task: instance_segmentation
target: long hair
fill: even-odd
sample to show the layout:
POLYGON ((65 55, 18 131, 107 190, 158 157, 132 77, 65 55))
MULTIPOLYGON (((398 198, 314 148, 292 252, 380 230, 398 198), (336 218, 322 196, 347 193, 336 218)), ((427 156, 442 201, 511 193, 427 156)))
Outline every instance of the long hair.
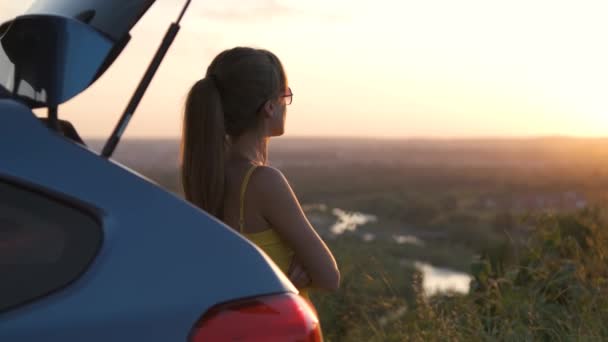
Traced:
POLYGON ((278 97, 285 88, 287 82, 284 70, 278 58, 269 51, 242 47, 238 47, 222 52, 213 60, 207 69, 205 77, 194 84, 189 91, 185 104, 181 150, 181 180, 186 199, 211 214, 222 219, 225 187, 225 167, 226 157, 230 143, 249 130, 256 129, 260 121, 259 111, 266 101, 278 97))

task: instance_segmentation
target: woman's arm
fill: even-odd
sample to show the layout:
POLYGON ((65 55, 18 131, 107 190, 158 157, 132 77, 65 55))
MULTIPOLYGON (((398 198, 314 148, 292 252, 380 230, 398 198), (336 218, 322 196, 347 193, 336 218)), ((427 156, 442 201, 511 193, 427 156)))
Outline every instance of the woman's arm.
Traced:
POLYGON ((260 200, 258 204, 263 216, 286 242, 293 248, 297 260, 304 268, 312 281, 312 286, 329 290, 335 290, 339 287, 340 275, 335 259, 328 248, 308 221, 295 195, 286 179, 280 171, 272 167, 264 166, 255 171, 255 182, 252 178, 252 186, 260 200))

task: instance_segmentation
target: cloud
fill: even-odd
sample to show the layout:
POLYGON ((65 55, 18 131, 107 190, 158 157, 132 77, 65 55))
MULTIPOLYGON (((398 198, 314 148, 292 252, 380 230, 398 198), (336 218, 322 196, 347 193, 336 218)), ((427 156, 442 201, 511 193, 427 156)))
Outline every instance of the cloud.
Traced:
MULTIPOLYGON (((298 11, 291 7, 283 4, 279 1, 275 0, 251 0, 247 1, 239 0, 225 0, 220 2, 198 1, 192 1, 186 15, 193 15, 206 18, 206 19, 232 21, 252 20, 269 18, 275 16, 285 16, 293 14, 298 11)), ((177 10, 182 8, 186 1, 184 0, 158 1, 154 4, 166 9, 177 10)))
POLYGON ((217 6, 213 7, 209 6, 205 8, 201 8, 197 14, 214 20, 235 21, 242 21, 261 20, 279 16, 289 16, 298 14, 298 10, 295 9, 282 4, 274 0, 262 0, 258 1, 253 1, 238 5, 232 6, 225 6, 235 1, 223 2, 221 7, 217 6))
POLYGON ((236 22, 256 22, 280 18, 297 18, 321 20, 334 22, 342 20, 347 18, 348 12, 341 8, 337 8, 329 6, 316 2, 301 4, 296 2, 290 3, 278 0, 251 0, 247 1, 239 0, 227 0, 220 2, 193 2, 189 11, 189 15, 193 15, 205 20, 220 21, 229 23, 236 22))

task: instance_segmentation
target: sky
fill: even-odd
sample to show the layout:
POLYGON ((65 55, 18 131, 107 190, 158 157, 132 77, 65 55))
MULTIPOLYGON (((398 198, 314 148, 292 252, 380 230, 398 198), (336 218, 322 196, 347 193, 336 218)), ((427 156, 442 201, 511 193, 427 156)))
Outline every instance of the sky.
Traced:
MULTIPOLYGON (((123 137, 180 137, 184 99, 189 87, 204 74, 205 69, 216 54, 233 46, 250 46, 273 50, 285 66, 294 97, 287 115, 286 136, 335 136, 393 138, 526 137, 554 135, 577 136, 608 136, 608 10, 608 1, 574 0, 424 0, 332 0, 240 0, 206 1, 194 0, 182 21, 181 29, 123 137)), ((70 120, 84 138, 108 137, 123 111, 170 23, 176 19, 183 2, 175 0, 157 0, 131 32, 132 40, 112 67, 92 86, 59 108, 60 118, 70 120)), ((0 0, 0 20, 4 21, 26 10, 33 1, 0 0)))

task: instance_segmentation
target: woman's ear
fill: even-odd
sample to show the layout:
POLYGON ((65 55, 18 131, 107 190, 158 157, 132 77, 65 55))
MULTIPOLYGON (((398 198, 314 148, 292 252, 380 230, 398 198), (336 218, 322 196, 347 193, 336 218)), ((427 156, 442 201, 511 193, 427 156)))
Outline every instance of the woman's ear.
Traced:
POLYGON ((264 116, 269 118, 273 116, 276 109, 276 103, 273 102, 275 101, 269 100, 268 100, 264 103, 263 108, 263 112, 264 116))

